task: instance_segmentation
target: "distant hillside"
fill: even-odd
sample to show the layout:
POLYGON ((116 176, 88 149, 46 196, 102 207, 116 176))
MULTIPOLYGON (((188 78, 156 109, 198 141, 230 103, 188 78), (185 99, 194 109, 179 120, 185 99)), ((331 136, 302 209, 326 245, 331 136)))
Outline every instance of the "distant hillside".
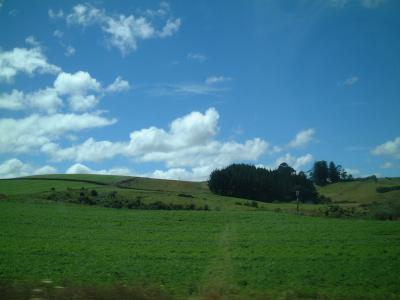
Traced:
POLYGON ((325 196, 331 198, 333 202, 342 203, 367 203, 378 202, 386 200, 400 200, 400 190, 383 193, 378 193, 375 188, 382 187, 400 186, 400 178, 385 178, 383 179, 379 179, 375 182, 374 180, 359 181, 345 182, 341 182, 332 184, 322 187, 318 187, 318 192, 325 196))
MULTIPOLYGON (((99 201, 104 204, 108 196, 114 194, 112 202, 122 202, 122 208, 128 202, 134 202, 140 200, 144 207, 161 202, 167 205, 176 205, 186 207, 191 206, 195 209, 203 209, 206 205, 209 209, 216 210, 224 209, 233 210, 245 210, 254 209, 251 205, 250 201, 244 199, 220 196, 212 194, 209 190, 206 182, 194 182, 145 178, 140 177, 120 176, 89 174, 56 174, 50 175, 31 176, 11 179, 4 179, 0 180, 0 198, 6 198, 24 200, 51 200, 78 203, 83 203, 80 198, 89 198, 84 201, 94 202, 99 201), (95 192, 98 196, 92 196, 93 189, 95 192)), ((260 202, 259 207, 264 206, 260 202)))

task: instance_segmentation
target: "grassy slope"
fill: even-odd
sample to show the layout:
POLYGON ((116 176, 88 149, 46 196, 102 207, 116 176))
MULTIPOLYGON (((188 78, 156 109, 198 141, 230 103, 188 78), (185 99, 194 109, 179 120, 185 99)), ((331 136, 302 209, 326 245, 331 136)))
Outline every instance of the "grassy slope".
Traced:
POLYGON ((320 193, 331 198, 335 202, 346 202, 367 203, 371 203, 375 201, 379 202, 383 200, 395 200, 400 199, 400 191, 393 191, 386 193, 377 193, 376 188, 380 186, 393 186, 400 185, 400 178, 393 178, 389 179, 380 179, 376 182, 372 181, 374 180, 363 181, 345 182, 328 185, 324 187, 319 187, 318 190, 320 193))
MULTIPOLYGON (((199 207, 203 207, 207 204, 212 209, 221 210, 225 209, 232 210, 248 210, 253 209, 247 206, 237 205, 235 202, 245 203, 249 201, 243 199, 228 197, 224 197, 212 194, 209 190, 205 182, 190 182, 171 180, 165 180, 134 177, 82 174, 76 175, 51 175, 33 176, 15 179, 0 180, 0 194, 26 200, 45 199, 48 194, 54 187, 56 191, 64 191, 70 188, 78 190, 81 188, 91 189, 95 189, 100 192, 104 192, 117 191, 118 194, 128 198, 133 198, 140 197, 146 203, 157 201, 161 201, 167 203, 173 203, 186 205, 192 203, 199 207), (190 194, 193 198, 184 197, 178 196, 181 194, 190 194)), ((260 202, 260 206, 265 205, 260 202)))
POLYGON ((288 299, 304 298, 369 299, 397 298, 400 294, 400 223, 362 220, 346 220, 297 216, 261 211, 142 211, 122 210, 58 203, 26 203, 14 201, 0 201, 0 279, 39 281, 46 278, 53 280, 55 286, 66 279, 76 283, 99 284, 119 282, 146 282, 164 288, 169 292, 184 298, 190 295, 218 299, 221 293, 231 300, 236 293, 251 298, 255 295, 267 294, 273 298, 288 299))

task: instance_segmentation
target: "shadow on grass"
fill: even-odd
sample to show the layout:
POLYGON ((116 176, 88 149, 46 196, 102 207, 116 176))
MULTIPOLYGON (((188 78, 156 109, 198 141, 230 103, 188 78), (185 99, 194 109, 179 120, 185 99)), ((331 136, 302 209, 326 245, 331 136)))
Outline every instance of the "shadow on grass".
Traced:
POLYGON ((26 300, 30 299, 41 300, 68 300, 72 299, 77 300, 113 300, 124 299, 128 300, 132 299, 139 300, 166 300, 173 299, 173 297, 160 287, 148 285, 137 285, 129 286, 125 284, 117 284, 110 286, 79 286, 57 285, 45 280, 38 284, 28 283, 18 283, 0 282, 0 300, 26 300))

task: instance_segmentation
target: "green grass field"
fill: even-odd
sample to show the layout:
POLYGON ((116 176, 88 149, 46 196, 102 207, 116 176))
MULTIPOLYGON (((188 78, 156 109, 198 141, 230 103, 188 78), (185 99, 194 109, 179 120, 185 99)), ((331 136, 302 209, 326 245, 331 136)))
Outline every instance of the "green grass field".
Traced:
MULTIPOLYGON (((293 214, 295 203, 260 203, 258 208, 246 205, 250 201, 243 199, 223 197, 211 194, 204 183, 198 183, 96 175, 50 175, 16 180, 0 180, 0 281, 0 299, 7 299, 112 299, 116 293, 125 293, 128 287, 143 286, 140 296, 125 295, 120 298, 162 299, 400 299, 400 223, 395 221, 379 221, 364 219, 342 219, 315 217, 293 214), (199 206, 206 204, 210 206, 210 211, 187 211, 116 209, 46 200, 50 193, 79 193, 83 187, 89 191, 95 189, 100 194, 115 191, 124 198, 140 197, 144 202, 161 201, 168 203, 194 203, 199 206), (81 291, 81 287, 90 287, 92 289, 81 291), (95 292, 109 296, 97 297, 95 292), (98 292, 108 287, 112 290, 98 292), (52 283, 41 283, 45 279, 52 283), (1 286, 12 286, 11 290, 1 286)), ((343 194, 352 193, 352 205, 381 200, 378 196, 395 197, 397 191, 371 196, 362 187, 376 186, 370 182, 349 182, 323 187, 319 192, 331 196, 333 201, 344 201, 343 194)), ((317 211, 325 205, 301 204, 302 211, 317 211)), ((378 185, 397 185, 398 179, 378 181, 378 185)))
POLYGON ((0 279, 38 282, 43 279, 51 279, 56 286, 66 280, 82 284, 111 284, 117 282, 146 282, 159 286, 178 298, 205 296, 215 293, 231 297, 236 296, 267 295, 274 297, 291 294, 295 297, 313 297, 374 299, 400 296, 400 223, 362 220, 345 220, 299 216, 260 211, 237 212, 231 211, 210 212, 168 211, 143 211, 121 210, 66 204, 19 203, 15 201, 1 201, 0 206, 0 279))
POLYGON ((389 186, 400 186, 400 178, 391 178, 389 179, 380 179, 376 182, 372 180, 364 181, 342 182, 333 184, 318 188, 318 192, 326 196, 331 198, 334 202, 351 203, 371 203, 375 201, 377 202, 387 200, 396 200, 400 199, 400 190, 386 193, 380 193, 376 192, 376 187, 389 186))

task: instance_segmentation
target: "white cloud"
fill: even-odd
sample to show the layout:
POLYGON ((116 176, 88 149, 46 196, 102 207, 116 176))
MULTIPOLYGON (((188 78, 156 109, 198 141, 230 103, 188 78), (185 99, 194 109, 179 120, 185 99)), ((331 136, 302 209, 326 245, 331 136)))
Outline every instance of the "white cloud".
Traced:
POLYGON ((62 31, 58 30, 55 30, 53 33, 53 37, 54 36, 57 38, 61 39, 63 36, 64 35, 62 31))
POLYGON ((179 29, 181 25, 181 21, 178 17, 177 19, 168 19, 166 23, 159 34, 160 37, 165 38, 163 37, 168 37, 174 35, 179 29))
POLYGON ((59 67, 48 63, 46 58, 42 52, 41 48, 37 47, 31 49, 21 48, 15 48, 10 51, 4 51, 0 50, 0 81, 4 81, 9 82, 13 80, 15 76, 19 73, 25 73, 29 75, 33 75, 37 73, 42 74, 46 73, 55 74, 59 73, 61 70, 59 67))
POLYGON ((15 110, 20 110, 24 109, 25 105, 24 104, 25 100, 24 93, 20 91, 13 89, 11 93, 6 93, 0 94, 0 109, 15 110))
POLYGON ((31 35, 32 36, 28 36, 25 40, 26 43, 34 47, 40 47, 40 43, 37 41, 35 37, 31 35))
POLYGON ((400 159, 400 137, 396 137, 393 141, 388 141, 374 148, 371 152, 373 155, 382 156, 391 156, 397 159, 400 159))
POLYGON ((187 59, 196 61, 201 62, 201 63, 206 61, 207 59, 207 58, 204 54, 198 53, 188 53, 187 55, 187 59))
POLYGON ((0 109, 15 110, 37 109, 37 110, 49 113, 55 113, 63 105, 62 100, 58 97, 57 93, 54 89, 50 88, 46 88, 46 89, 27 94, 26 95, 22 92, 14 89, 11 93, 0 94, 0 109))
POLYGON ((64 17, 64 13, 63 10, 54 11, 51 9, 49 9, 48 12, 49 17, 52 19, 60 19, 64 17))
POLYGON ((359 81, 359 77, 357 76, 353 76, 346 78, 344 81, 339 83, 339 85, 344 86, 349 86, 347 87, 354 85, 359 81))
POLYGON ((64 72, 59 73, 53 84, 53 87, 50 87, 26 94, 20 91, 14 89, 11 93, 0 94, 0 109, 15 110, 23 110, 34 109, 51 114, 57 112, 64 104, 61 97, 65 97, 69 104, 70 108, 74 111, 86 111, 94 108, 98 103, 104 92, 117 92, 129 89, 129 83, 118 76, 113 83, 104 89, 99 82, 88 73, 81 71, 72 74, 64 72))
POLYGON ((55 160, 73 160, 77 162, 94 161, 99 161, 112 158, 117 155, 121 155, 132 158, 138 162, 162 162, 169 168, 173 169, 192 168, 192 174, 196 170, 196 178, 201 176, 199 172, 207 173, 208 171, 218 167, 223 167, 235 161, 254 161, 267 151, 269 147, 268 143, 263 140, 256 138, 240 143, 232 141, 228 142, 219 141, 215 139, 218 131, 218 124, 219 114, 214 108, 210 108, 205 113, 193 112, 180 118, 175 119, 170 125, 168 130, 152 127, 135 131, 130 134, 130 140, 121 142, 101 141, 96 141, 92 138, 88 139, 84 143, 66 148, 61 148, 56 144, 48 144, 41 149, 55 160))
POLYGON ((361 172, 357 169, 347 168, 345 168, 345 170, 349 176, 350 174, 354 177, 355 177, 359 176, 361 172))
POLYGON ((300 131, 293 140, 289 142, 289 147, 293 148, 297 148, 304 147, 311 142, 314 138, 315 130, 311 128, 309 129, 300 131))
POLYGON ((111 46, 118 48, 124 56, 125 55, 136 50, 138 41, 154 38, 164 38, 174 35, 179 29, 182 22, 179 18, 174 19, 169 17, 169 7, 162 3, 158 12, 149 10, 142 16, 127 15, 121 14, 114 16, 109 15, 103 10, 101 10, 91 5, 83 4, 79 4, 73 7, 72 12, 66 16, 67 23, 82 26, 98 25, 107 37, 106 41, 111 46), (167 16, 168 18, 160 30, 157 29, 152 19, 155 18, 165 19, 167 16))
POLYGON ((106 126, 115 123, 115 119, 110 120, 95 114, 83 113, 85 114, 64 114, 42 115, 34 114, 24 118, 16 119, 6 118, 0 119, 0 153, 11 152, 11 153, 24 152, 30 152, 56 140, 63 136, 64 134, 77 132, 88 129, 106 126))
POLYGON ((35 169, 31 164, 24 163, 18 159, 14 158, 6 161, 0 164, 0 178, 12 178, 31 175, 52 174, 57 172, 56 168, 48 165, 35 169))
POLYGON ((113 83, 109 85, 106 89, 107 92, 117 92, 126 91, 130 89, 131 88, 129 82, 125 80, 124 80, 119 76, 118 76, 113 83))
POLYGON ((205 83, 208 84, 212 84, 221 83, 229 81, 233 80, 232 79, 231 77, 217 76, 213 75, 206 78, 205 83))
POLYGON ((40 90, 36 92, 29 94, 25 97, 28 103, 28 107, 36 108, 40 110, 40 111, 44 111, 51 114, 51 113, 55 113, 57 112, 59 108, 63 106, 63 103, 61 99, 58 95, 56 90, 52 88, 45 88, 47 89, 40 90))
POLYGON ((389 169, 394 167, 394 164, 391 162, 387 162, 383 163, 380 167, 380 168, 385 169, 389 169))
POLYGON ((15 159, 10 159, 0 164, 0 178, 11 178, 30 175, 32 171, 30 165, 22 163, 20 160, 13 158, 15 159))
POLYGON ((300 170, 302 166, 306 166, 311 163, 314 159, 312 155, 308 153, 308 154, 298 157, 293 156, 289 153, 285 154, 287 155, 278 158, 275 162, 275 167, 279 166, 281 163, 285 162, 296 170, 300 170))
POLYGON ((66 174, 92 174, 113 175, 119 175, 128 176, 133 175, 131 171, 127 168, 122 167, 116 167, 106 170, 94 170, 90 168, 85 165, 81 164, 78 163, 73 165, 66 170, 66 174))
POLYGON ((73 56, 75 54, 76 50, 75 48, 70 45, 68 46, 66 46, 65 55, 68 57, 73 56))
POLYGON ((79 71, 73 74, 63 72, 59 74, 54 83, 54 87, 60 95, 66 95, 68 99, 70 106, 73 111, 83 111, 94 108, 97 105, 99 98, 95 93, 101 91, 101 86, 99 82, 94 78, 92 78, 88 72, 79 71))

